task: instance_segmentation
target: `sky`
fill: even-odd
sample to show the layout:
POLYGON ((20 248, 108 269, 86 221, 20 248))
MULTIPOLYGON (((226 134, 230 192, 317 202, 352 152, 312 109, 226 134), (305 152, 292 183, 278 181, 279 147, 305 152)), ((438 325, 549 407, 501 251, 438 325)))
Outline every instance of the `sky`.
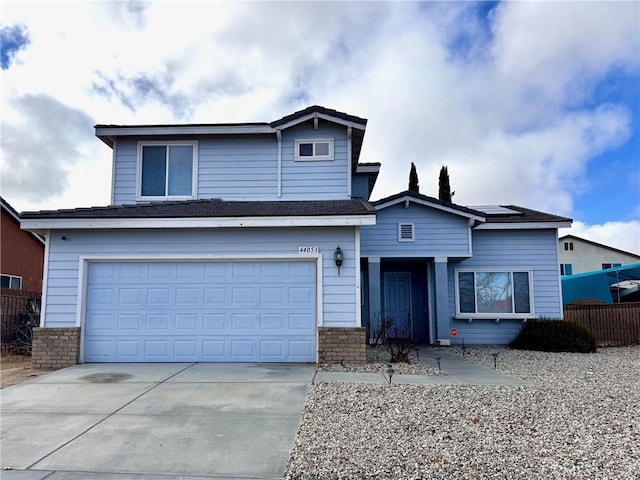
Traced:
POLYGON ((372 201, 407 189, 411 161, 417 166, 422 194, 438 197, 438 170, 447 165, 455 203, 462 205, 498 204, 523 206, 573 218, 573 228, 560 231, 640 254, 640 3, 635 1, 441 2, 159 2, 131 1, 39 2, 2 0, 0 16, 1 76, 0 184, 2 196, 19 211, 107 205, 110 200, 112 151, 95 137, 93 124, 122 124, 268 122, 315 104, 369 119, 360 161, 383 163, 372 201))

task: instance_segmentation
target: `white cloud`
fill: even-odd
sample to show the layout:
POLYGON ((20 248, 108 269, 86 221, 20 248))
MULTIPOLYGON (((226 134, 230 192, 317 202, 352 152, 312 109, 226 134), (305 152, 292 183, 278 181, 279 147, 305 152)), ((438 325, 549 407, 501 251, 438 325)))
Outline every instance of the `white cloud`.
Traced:
POLYGON ((578 221, 574 222, 571 229, 560 229, 559 236, 570 234, 609 246, 640 255, 640 220, 625 221, 614 221, 596 225, 588 225, 578 221))
MULTIPOLYGON (((630 114, 622 105, 579 104, 610 71, 638 71, 638 4, 634 2, 505 2, 498 6, 488 25, 475 18, 473 3, 238 2, 234 3, 208 2, 99 2, 49 3, 13 2, 4 6, 3 22, 26 24, 32 43, 17 54, 18 64, 4 73, 2 108, 6 131, 26 131, 24 115, 11 99, 44 95, 101 123, 148 123, 269 121, 315 103, 369 118, 361 161, 380 161, 383 165, 374 196, 378 198, 407 188, 410 162, 416 162, 423 193, 436 196, 439 166, 448 164, 456 203, 513 203, 571 216, 574 194, 587 191, 591 181, 583 174, 594 155, 627 141, 631 126, 630 114)), ((20 190, 21 179, 10 166, 22 142, 3 143, 3 189, 9 184, 16 208, 59 208, 108 202, 109 183, 102 174, 77 182, 68 175, 65 192, 46 201, 47 194, 20 190)), ((111 152, 93 137, 79 148, 63 157, 47 155, 45 145, 32 145, 32 158, 47 156, 48 166, 77 176, 79 171, 97 166, 107 175, 111 152)), ((48 122, 44 108, 34 113, 29 128, 44 128, 48 122)), ((75 138, 61 132, 47 141, 67 145, 75 138)))

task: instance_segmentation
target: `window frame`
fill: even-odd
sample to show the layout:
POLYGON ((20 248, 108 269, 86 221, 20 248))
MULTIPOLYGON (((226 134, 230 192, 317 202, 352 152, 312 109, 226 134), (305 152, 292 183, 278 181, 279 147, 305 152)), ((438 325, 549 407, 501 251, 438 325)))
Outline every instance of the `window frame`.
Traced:
POLYGON ((331 161, 335 159, 334 151, 334 147, 335 147, 333 138, 316 138, 312 139, 296 139, 294 143, 294 161, 331 161), (302 144, 306 144, 309 143, 313 145, 313 156, 301 156, 299 153, 299 146, 302 144), (324 155, 320 156, 315 154, 317 143, 329 143, 329 154, 325 156, 324 155))
POLYGON ((565 276, 572 275, 572 264, 570 263, 561 263, 560 266, 560 272, 561 276, 565 276), (569 270, 569 273, 567 273, 567 270, 569 270))
POLYGON ((404 222, 399 222, 398 225, 398 242, 415 242, 415 225, 414 223, 404 222), (411 238, 403 238, 402 235, 402 227, 405 226, 410 226, 411 228, 411 238))
POLYGON ((198 141, 139 141, 137 144, 137 158, 136 181, 136 200, 148 201, 169 200, 188 200, 197 198, 197 183, 198 161, 198 141), (170 146, 191 146, 193 151, 192 162, 192 183, 190 195, 168 195, 169 169, 169 155, 166 156, 165 163, 166 167, 165 182, 165 195, 142 195, 143 150, 144 146, 163 146, 167 148, 167 153, 170 146))
POLYGON ((454 276, 456 319, 489 319, 493 320, 500 319, 527 319, 536 318, 535 311, 535 307, 533 269, 526 267, 521 268, 472 268, 454 269, 454 276), (527 273, 529 286, 529 313, 515 313, 515 294, 512 293, 512 313, 478 313, 478 307, 476 283, 475 278, 475 273, 509 273, 513 289, 513 273, 527 273), (474 273, 474 301, 475 313, 461 312, 460 307, 460 298, 459 273, 474 273))
POLYGON ((23 280, 22 276, 9 274, 0 274, 0 278, 5 277, 9 279, 9 286, 7 287, 3 287, 1 288, 6 288, 14 290, 22 290, 23 280), (17 288, 10 287, 13 280, 15 280, 16 278, 19 282, 19 287, 17 288))
POLYGON ((621 267, 622 266, 621 263, 602 263, 602 270, 613 268, 621 267), (606 266, 607 265, 609 266, 606 266))
POLYGON ((564 244, 564 250, 567 251, 573 251, 574 249, 574 247, 573 242, 569 241, 565 241, 564 244))

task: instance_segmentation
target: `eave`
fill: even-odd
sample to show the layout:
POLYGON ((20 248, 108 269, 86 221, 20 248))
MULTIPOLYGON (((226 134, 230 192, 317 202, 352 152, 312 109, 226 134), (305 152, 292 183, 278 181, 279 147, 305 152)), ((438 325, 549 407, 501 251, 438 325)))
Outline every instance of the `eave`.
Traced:
POLYGON ((375 214, 365 215, 338 215, 282 217, 271 216, 267 217, 194 217, 154 218, 86 218, 78 219, 60 218, 38 219, 22 219, 21 228, 28 231, 45 232, 49 230, 78 229, 82 230, 99 229, 155 229, 178 228, 211 228, 282 227, 304 227, 351 226, 372 225, 376 223, 375 214))
POLYGON ((546 229, 569 228, 573 224, 570 222, 532 222, 510 223, 484 223, 475 227, 475 230, 507 230, 530 229, 546 229))

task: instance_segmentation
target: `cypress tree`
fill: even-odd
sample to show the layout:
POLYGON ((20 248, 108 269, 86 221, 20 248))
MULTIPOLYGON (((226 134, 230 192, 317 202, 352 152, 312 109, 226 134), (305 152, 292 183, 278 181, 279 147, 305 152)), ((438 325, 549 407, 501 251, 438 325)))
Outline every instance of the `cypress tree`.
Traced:
POLYGON ((452 198, 455 192, 451 192, 450 182, 449 177, 448 170, 447 166, 442 166, 439 177, 439 196, 438 198, 442 201, 450 203, 452 202, 452 198))
POLYGON ((415 166, 413 162, 411 164, 411 168, 409 177, 409 181, 408 190, 412 192, 419 193, 419 183, 417 171, 415 166))

